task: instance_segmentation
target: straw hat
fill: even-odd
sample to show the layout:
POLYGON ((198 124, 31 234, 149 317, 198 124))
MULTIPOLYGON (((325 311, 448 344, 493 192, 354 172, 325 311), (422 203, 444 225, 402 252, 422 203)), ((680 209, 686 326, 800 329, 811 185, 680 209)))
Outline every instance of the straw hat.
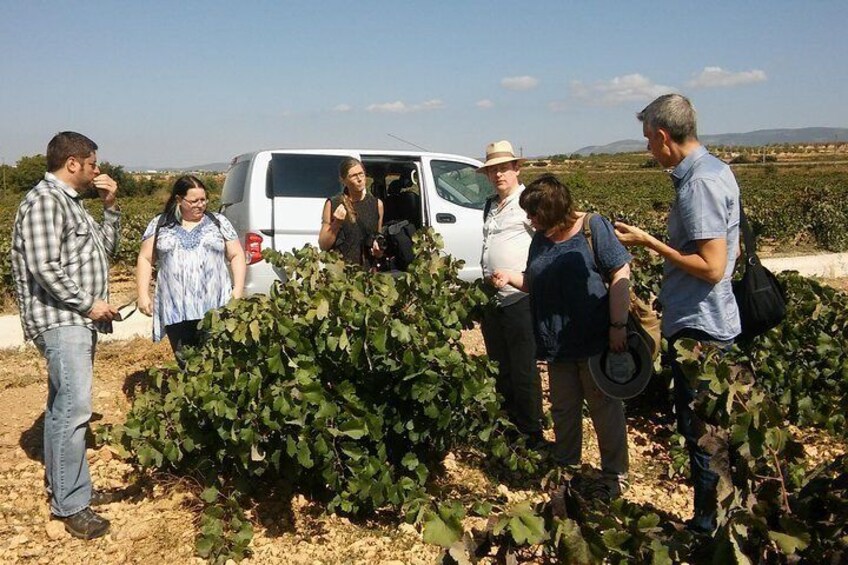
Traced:
POLYGON ((505 140, 501 140, 489 144, 486 149, 486 162, 477 170, 482 170, 488 167, 504 163, 516 161, 520 164, 525 162, 526 159, 516 157, 512 146, 510 142, 505 140))
POLYGON ((643 391, 653 374, 653 365, 650 346, 637 331, 629 330, 627 338, 627 350, 620 353, 607 351, 589 358, 589 367, 591 376, 598 388, 608 396, 617 399, 625 400, 634 397, 643 391))

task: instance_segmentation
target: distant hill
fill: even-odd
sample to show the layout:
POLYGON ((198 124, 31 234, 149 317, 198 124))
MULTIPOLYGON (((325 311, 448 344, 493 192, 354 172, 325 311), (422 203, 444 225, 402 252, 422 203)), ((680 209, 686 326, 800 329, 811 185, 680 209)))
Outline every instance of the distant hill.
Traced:
MULTIPOLYGON (((699 136, 704 145, 730 145, 743 147, 750 146, 762 146, 771 144, 798 143, 825 143, 837 141, 848 142, 848 128, 810 127, 806 128, 757 130, 745 133, 731 133, 699 136)), ((581 155, 622 153, 646 151, 646 140, 621 140, 605 145, 584 147, 574 152, 581 155)))
POLYGON ((230 164, 228 163, 211 163, 207 164, 180 168, 172 167, 139 167, 141 166, 126 167, 127 171, 141 173, 149 171, 164 172, 225 172, 230 164))

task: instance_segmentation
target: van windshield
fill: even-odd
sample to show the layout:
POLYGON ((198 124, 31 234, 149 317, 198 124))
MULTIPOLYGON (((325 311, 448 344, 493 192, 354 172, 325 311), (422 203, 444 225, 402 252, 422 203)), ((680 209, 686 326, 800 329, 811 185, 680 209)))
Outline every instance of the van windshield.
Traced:
POLYGON ((287 154, 273 154, 271 160, 268 181, 268 195, 276 197, 320 198, 324 199, 329 198, 341 192, 341 186, 338 172, 341 161, 348 157, 339 155, 287 154))

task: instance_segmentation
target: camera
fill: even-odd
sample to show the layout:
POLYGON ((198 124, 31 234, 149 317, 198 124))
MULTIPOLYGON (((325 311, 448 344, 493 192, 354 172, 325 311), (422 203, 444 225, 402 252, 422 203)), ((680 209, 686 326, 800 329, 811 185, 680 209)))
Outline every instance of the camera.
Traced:
POLYGON ((387 248, 387 243, 385 235, 381 233, 377 233, 370 236, 366 239, 366 248, 370 254, 374 248, 374 244, 376 244, 377 248, 385 252, 387 248))

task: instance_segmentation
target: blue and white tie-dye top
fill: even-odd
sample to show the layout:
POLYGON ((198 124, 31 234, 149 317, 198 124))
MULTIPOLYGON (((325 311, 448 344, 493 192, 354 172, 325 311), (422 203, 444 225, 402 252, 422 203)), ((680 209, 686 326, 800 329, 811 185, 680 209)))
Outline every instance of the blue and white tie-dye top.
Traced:
MULTIPOLYGON (((158 342, 163 337, 165 326, 185 321, 202 319, 207 311, 224 305, 231 299, 232 283, 225 252, 225 241, 235 240, 238 236, 230 222, 223 215, 215 214, 220 223, 220 229, 207 215, 192 229, 187 231, 179 224, 160 228, 156 242, 157 280, 153 305, 153 341, 158 342)), ((156 216, 148 225, 142 237, 142 241, 154 236, 160 216, 156 216)))

